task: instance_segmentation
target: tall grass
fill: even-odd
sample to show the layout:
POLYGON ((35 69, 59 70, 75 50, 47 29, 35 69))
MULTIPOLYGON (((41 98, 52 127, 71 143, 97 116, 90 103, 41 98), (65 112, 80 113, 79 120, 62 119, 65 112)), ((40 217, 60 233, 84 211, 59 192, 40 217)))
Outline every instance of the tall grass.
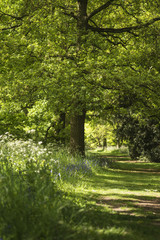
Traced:
MULTIPOLYGON (((1 136, 0 147, 0 239, 7 240, 14 239, 27 240, 32 239, 36 240, 45 239, 49 240, 52 239, 68 239, 75 233, 70 227, 74 218, 79 225, 82 218, 78 218, 79 210, 77 199, 70 198, 76 184, 80 184, 83 177, 91 175, 96 168, 96 162, 77 156, 73 157, 65 150, 56 149, 51 145, 45 148, 40 144, 42 143, 36 144, 31 141, 12 140, 12 136, 6 135, 1 136)), ((81 205, 81 214, 83 209, 81 205)))

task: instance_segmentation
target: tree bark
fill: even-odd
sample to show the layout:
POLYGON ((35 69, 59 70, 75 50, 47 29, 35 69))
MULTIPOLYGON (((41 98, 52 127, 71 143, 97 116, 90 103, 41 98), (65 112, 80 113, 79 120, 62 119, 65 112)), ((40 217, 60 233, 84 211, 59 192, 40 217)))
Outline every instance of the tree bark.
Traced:
POLYGON ((107 149, 107 140, 104 136, 103 141, 103 149, 104 151, 106 147, 107 149))
POLYGON ((70 144, 71 154, 79 153, 84 156, 85 154, 85 148, 84 137, 84 133, 85 115, 85 110, 81 115, 79 114, 74 114, 71 118, 71 123, 70 121, 71 127, 70 144))
MULTIPOLYGON (((71 128, 70 137, 70 149, 72 154, 78 153, 84 156, 85 154, 84 132, 85 119, 86 111, 85 111, 83 106, 85 106, 85 99, 83 103, 78 98, 78 94, 75 98, 75 102, 73 99, 73 106, 75 106, 75 107, 71 115, 71 120, 70 124, 71 128), (79 105, 81 110, 76 110, 79 109, 79 105)), ((85 44, 85 41, 84 36, 86 36, 87 30, 87 6, 88 0, 79 0, 77 1, 78 5, 77 24, 77 55, 81 54, 81 48, 82 44, 85 44)))

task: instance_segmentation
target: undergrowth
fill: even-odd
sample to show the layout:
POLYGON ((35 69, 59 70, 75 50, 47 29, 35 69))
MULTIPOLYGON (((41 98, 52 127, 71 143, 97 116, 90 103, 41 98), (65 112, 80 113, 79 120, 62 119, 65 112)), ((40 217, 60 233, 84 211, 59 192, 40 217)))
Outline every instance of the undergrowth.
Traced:
POLYGON ((45 239, 64 239, 62 240, 68 239, 74 236, 74 230, 70 226, 74 224, 80 224, 82 220, 82 212, 84 211, 85 203, 83 207, 82 201, 79 205, 77 198, 74 198, 74 187, 81 184, 81 179, 87 176, 89 177, 96 169, 98 167, 96 161, 78 156, 73 157, 65 150, 56 149, 51 145, 45 148, 40 143, 36 144, 31 141, 12 140, 12 136, 4 135, 6 136, 1 136, 0 147, 0 239, 7 240, 14 239, 27 240, 32 239, 36 240, 45 239))

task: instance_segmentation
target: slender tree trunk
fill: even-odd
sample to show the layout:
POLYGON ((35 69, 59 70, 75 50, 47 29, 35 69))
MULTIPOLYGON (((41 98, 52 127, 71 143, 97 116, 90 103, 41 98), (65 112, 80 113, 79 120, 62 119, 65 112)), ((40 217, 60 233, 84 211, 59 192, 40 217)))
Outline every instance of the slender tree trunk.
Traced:
POLYGON ((103 141, 103 149, 104 151, 106 147, 107 149, 107 140, 104 136, 103 141))

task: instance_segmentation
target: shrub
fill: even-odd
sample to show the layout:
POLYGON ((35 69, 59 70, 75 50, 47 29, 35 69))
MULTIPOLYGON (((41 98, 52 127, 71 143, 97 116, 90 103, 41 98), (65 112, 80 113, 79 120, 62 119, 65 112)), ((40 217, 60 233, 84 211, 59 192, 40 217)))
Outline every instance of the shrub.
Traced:
POLYGON ((137 159, 142 156, 143 156, 147 157, 150 161, 155 162, 160 162, 160 149, 159 145, 160 141, 160 127, 159 122, 153 119, 139 119, 136 117, 130 116, 126 116, 121 119, 121 120, 117 129, 117 136, 121 141, 125 140, 128 142, 129 150, 130 155, 132 159, 137 159))
POLYGON ((147 156, 147 157, 149 161, 154 162, 160 163, 160 147, 158 146, 154 148, 152 148, 148 153, 147 150, 145 155, 147 156))

